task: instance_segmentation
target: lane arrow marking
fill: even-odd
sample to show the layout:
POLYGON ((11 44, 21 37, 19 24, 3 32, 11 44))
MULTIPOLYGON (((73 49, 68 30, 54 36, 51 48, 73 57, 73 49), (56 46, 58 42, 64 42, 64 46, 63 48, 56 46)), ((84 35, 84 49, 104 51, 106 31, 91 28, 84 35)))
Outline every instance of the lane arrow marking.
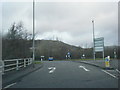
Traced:
POLYGON ((82 68, 86 71, 91 71, 87 69, 83 66, 79 66, 79 68, 82 68))
POLYGON ((53 73, 55 71, 56 67, 51 67, 47 68, 50 69, 49 73, 53 73))

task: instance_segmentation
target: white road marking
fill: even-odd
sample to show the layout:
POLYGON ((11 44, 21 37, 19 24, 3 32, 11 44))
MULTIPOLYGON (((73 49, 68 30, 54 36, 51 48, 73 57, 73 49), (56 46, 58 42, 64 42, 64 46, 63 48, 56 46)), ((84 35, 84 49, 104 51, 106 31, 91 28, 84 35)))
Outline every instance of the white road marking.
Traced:
POLYGON ((82 68, 86 71, 91 71, 87 69, 83 66, 79 66, 79 68, 82 68))
POLYGON ((56 67, 50 67, 47 69, 53 69, 49 71, 49 73, 53 73, 55 71, 56 67))
POLYGON ((120 72, 117 68, 116 70, 119 74, 120 72))
POLYGON ((10 87, 16 84, 17 83, 13 83, 9 85, 8 85, 5 87, 3 88, 5 89, 10 87))
POLYGON ((47 68, 50 69, 52 69, 52 67, 47 68))
POLYGON ((111 76, 117 79, 119 79, 117 77, 110 73, 104 70, 102 70, 102 71, 111 76))

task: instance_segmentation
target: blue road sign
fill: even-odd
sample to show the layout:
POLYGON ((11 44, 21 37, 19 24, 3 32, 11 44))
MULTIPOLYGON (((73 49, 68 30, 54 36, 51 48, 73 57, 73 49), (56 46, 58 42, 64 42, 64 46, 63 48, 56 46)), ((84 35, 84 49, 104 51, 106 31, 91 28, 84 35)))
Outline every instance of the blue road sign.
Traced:
POLYGON ((70 55, 70 52, 66 53, 69 55, 70 55))

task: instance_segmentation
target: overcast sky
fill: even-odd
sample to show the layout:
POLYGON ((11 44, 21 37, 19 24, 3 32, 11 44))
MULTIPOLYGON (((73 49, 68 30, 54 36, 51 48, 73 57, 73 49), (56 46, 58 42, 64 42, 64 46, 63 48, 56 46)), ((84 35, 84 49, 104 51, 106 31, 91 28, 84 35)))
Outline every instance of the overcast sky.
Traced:
MULTIPOLYGON (((47 40, 51 39, 55 39, 56 37, 60 40, 66 43, 73 45, 85 47, 87 46, 88 47, 92 46, 93 30, 92 23, 92 19, 94 19, 95 23, 95 36, 96 38, 100 37, 104 37, 105 41, 105 45, 117 45, 118 41, 118 3, 116 2, 36 2, 35 5, 35 32, 37 33, 36 38, 37 39, 47 39, 47 40)), ((32 2, 3 2, 2 5, 2 28, 3 34, 7 32, 13 22, 17 22, 21 21, 23 22, 25 27, 28 31, 30 33, 32 33, 32 19, 33 21, 32 14, 33 11, 32 6, 32 2)))

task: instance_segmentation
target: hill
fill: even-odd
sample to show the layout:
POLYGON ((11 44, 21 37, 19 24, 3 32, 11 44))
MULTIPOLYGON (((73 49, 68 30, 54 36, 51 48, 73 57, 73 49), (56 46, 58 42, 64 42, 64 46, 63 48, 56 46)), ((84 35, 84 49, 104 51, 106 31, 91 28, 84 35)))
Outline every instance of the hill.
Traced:
MULTIPOLYGON (((37 59, 40 59, 40 56, 45 56, 45 59, 49 59, 47 58, 51 56, 55 58, 53 59, 66 59, 66 55, 68 52, 68 50, 71 54, 71 58, 74 59, 80 59, 84 53, 85 55, 85 57, 88 58, 93 58, 93 49, 91 48, 84 48, 78 47, 64 43, 64 42, 56 40, 36 40, 35 44, 36 46, 35 45, 36 49, 35 54, 37 59)), ((118 47, 116 46, 105 46, 105 50, 104 53, 105 51, 105 56, 111 56, 109 57, 114 58, 114 50, 116 50, 116 54, 118 54, 118 47)), ((99 53, 100 52, 96 53, 96 57, 98 58, 102 58, 102 54, 101 52, 99 53)))
POLYGON ((50 40, 38 40, 34 43, 36 43, 35 48, 36 46, 36 50, 35 53, 36 51, 35 55, 36 53, 36 58, 40 58, 40 56, 45 56, 45 59, 48 59, 49 55, 50 56, 54 57, 54 59, 65 59, 66 57, 67 52, 68 54, 68 50, 71 54, 72 59, 80 58, 81 55, 80 55, 83 50, 81 47, 78 47, 70 45, 60 41, 50 40))

